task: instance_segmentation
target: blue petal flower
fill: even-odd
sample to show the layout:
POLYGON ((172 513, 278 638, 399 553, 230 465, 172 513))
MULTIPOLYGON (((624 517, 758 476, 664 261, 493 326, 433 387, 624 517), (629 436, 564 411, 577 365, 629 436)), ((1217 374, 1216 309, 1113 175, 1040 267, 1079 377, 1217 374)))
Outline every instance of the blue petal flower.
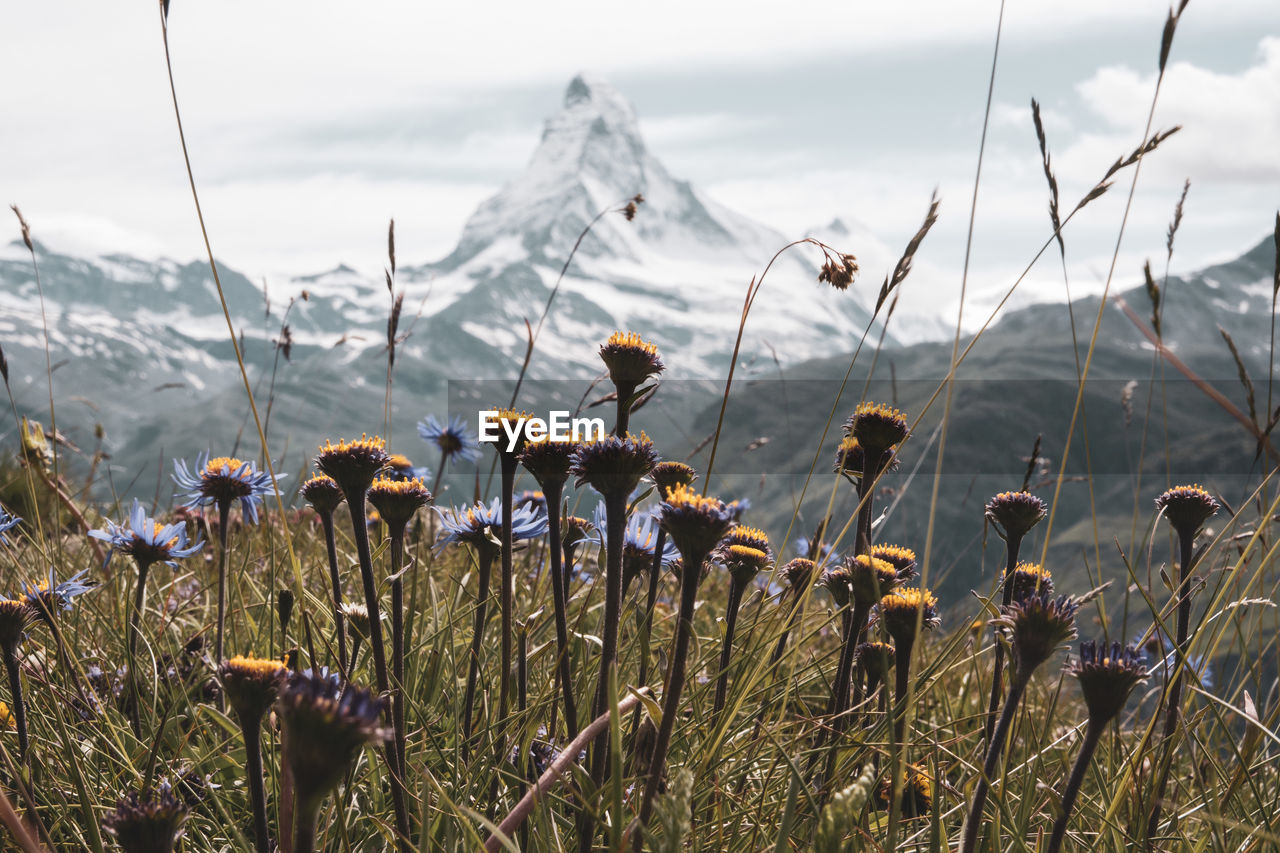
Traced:
POLYGON ((8 539, 3 534, 18 525, 23 520, 19 517, 11 514, 2 507, 0 507, 0 544, 8 544, 8 539))
POLYGON ((177 569, 176 560, 194 555, 205 545, 202 539, 189 546, 185 523, 163 525, 147 516, 138 500, 134 498, 127 525, 122 526, 108 520, 106 530, 90 530, 88 536, 110 543, 111 549, 107 557, 107 561, 118 551, 132 556, 140 563, 162 562, 177 569))
MULTIPOLYGON (((496 536, 502 524, 502 498, 495 498, 490 504, 478 503, 471 507, 433 508, 441 520, 442 530, 436 547, 441 548, 451 543, 476 545, 496 536)), ((512 541, 531 539, 546 532, 548 525, 547 515, 542 508, 530 504, 514 509, 512 517, 512 541)))
POLYGON ((443 424, 433 415, 428 415, 418 426, 418 433, 423 440, 435 445, 442 452, 442 461, 446 462, 453 457, 468 462, 474 462, 480 457, 480 448, 477 438, 468 431, 465 420, 459 416, 450 417, 447 424, 443 424))
MULTIPOLYGON (((180 488, 185 490, 183 506, 189 507, 204 506, 239 500, 242 512, 251 524, 258 521, 257 507, 262 504, 263 496, 277 494, 270 473, 259 471, 255 463, 226 457, 215 458, 211 462, 209 451, 198 454, 194 474, 184 460, 175 459, 172 479, 180 488)), ((278 480, 286 475, 277 475, 278 480)))

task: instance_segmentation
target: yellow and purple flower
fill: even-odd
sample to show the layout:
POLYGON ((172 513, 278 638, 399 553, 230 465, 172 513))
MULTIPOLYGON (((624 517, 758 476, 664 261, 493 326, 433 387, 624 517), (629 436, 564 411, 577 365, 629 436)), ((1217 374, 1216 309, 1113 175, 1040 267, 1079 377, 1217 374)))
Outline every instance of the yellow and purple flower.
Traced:
POLYGON ((73 599, 93 589, 93 585, 84 583, 80 580, 87 575, 87 570, 83 570, 64 581, 58 582, 55 577, 54 569, 50 567, 48 578, 30 582, 20 582, 24 599, 38 617, 46 622, 51 621, 56 610, 71 610, 73 599))
POLYGON ((108 543, 111 548, 108 559, 117 552, 132 556, 136 563, 150 565, 158 562, 177 568, 177 560, 191 556, 199 552, 204 544, 203 539, 189 546, 185 523, 163 524, 148 517, 138 500, 134 498, 127 525, 118 525, 108 519, 106 530, 97 529, 88 531, 89 536, 108 543))
MULTIPOLYGON (((496 497, 490 504, 478 503, 471 507, 434 508, 441 522, 441 534, 437 541, 437 550, 449 544, 467 544, 479 547, 491 546, 496 548, 498 544, 496 535, 502 524, 502 500, 496 497)), ((512 541, 531 539, 546 532, 548 523, 546 513, 529 505, 514 509, 512 516, 512 541)))
POLYGON ((175 459, 172 478, 179 487, 187 491, 182 505, 188 507, 212 505, 223 506, 238 500, 243 514, 252 524, 258 521, 258 508, 266 495, 276 495, 269 472, 259 471, 255 463, 231 457, 211 457, 207 450, 197 456, 195 474, 190 470, 185 460, 175 459))

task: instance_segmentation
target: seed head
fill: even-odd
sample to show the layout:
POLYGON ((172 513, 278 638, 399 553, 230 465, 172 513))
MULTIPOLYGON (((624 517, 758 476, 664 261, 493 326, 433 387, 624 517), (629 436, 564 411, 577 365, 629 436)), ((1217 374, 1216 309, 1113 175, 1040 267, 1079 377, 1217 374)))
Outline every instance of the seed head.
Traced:
POLYGON ((1043 592, 1001 608, 1001 615, 992 621, 1011 644, 1013 661, 1018 670, 1028 674, 1046 661, 1060 646, 1076 637, 1075 616, 1079 606, 1078 601, 1070 596, 1051 597, 1048 593, 1043 592))
POLYGON ((1020 539, 1046 516, 1046 505, 1044 501, 1028 492, 1002 492, 993 497, 985 506, 985 515, 988 520, 995 524, 1005 538, 1020 539))
POLYGON ((658 353, 656 345, 645 341, 636 333, 619 331, 612 334, 606 343, 600 347, 600 355, 609 371, 611 381, 620 391, 628 393, 650 377, 661 373, 665 367, 658 353))
POLYGON ((1119 715, 1134 687, 1147 679, 1143 653, 1136 646, 1124 646, 1117 642, 1099 645, 1093 641, 1081 643, 1079 659, 1068 666, 1068 671, 1078 679, 1091 720, 1103 723, 1108 722, 1119 715))
POLYGON ((364 495, 380 470, 385 466, 389 457, 386 451, 385 441, 377 436, 370 438, 365 433, 360 439, 349 442, 342 438, 336 446, 326 439, 314 462, 320 471, 332 478, 346 495, 364 495))
POLYGON ((1219 503, 1200 485, 1185 485, 1172 488, 1160 495, 1156 500, 1157 510, 1164 514, 1179 536, 1193 536, 1206 521, 1219 511, 1219 503))
POLYGON ((319 513, 324 514, 332 513, 340 505, 344 498, 342 491, 332 478, 324 474, 314 474, 311 478, 304 482, 301 488, 302 497, 319 513))

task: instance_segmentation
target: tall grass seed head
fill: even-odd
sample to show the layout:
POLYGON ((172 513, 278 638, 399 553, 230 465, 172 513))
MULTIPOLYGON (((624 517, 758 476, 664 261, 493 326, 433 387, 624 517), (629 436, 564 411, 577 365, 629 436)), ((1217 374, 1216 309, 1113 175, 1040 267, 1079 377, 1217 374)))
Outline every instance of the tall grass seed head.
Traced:
POLYGON ((18 646, 34 614, 27 601, 22 599, 0 599, 0 649, 11 651, 18 646))
POLYGON ((619 331, 612 334, 605 344, 601 345, 599 353, 609 372, 611 381, 620 390, 628 393, 650 377, 661 373, 665 368, 655 344, 645 341, 636 333, 619 331))
POLYGON ((854 413, 846 422, 846 433, 857 439, 863 447, 866 454, 885 453, 905 439, 908 431, 908 424, 905 415, 899 410, 888 405, 865 401, 857 406, 854 413))
POLYGON ((325 474, 316 473, 304 482, 300 489, 301 495, 313 508, 317 512, 323 514, 331 514, 345 500, 341 489, 333 478, 325 474))
POLYGON ((259 721, 276 699, 288 676, 288 670, 282 661, 270 659, 261 659, 251 656, 236 656, 219 664, 218 674, 229 704, 246 724, 253 725, 259 721))
POLYGON ((845 253, 837 256, 827 255, 821 267, 818 277, 818 281, 828 283, 836 290, 844 291, 853 283, 859 271, 859 267, 856 258, 853 254, 845 253))
POLYGON ((351 768, 360 750, 369 744, 385 741, 389 734, 380 725, 384 702, 364 688, 342 682, 326 673, 309 670, 291 675, 274 705, 285 734, 283 756, 293 775, 299 798, 302 802, 313 802, 323 797, 337 785, 351 768))
POLYGON ((556 441, 548 439, 526 444, 519 456, 520 463, 528 470, 543 489, 555 489, 562 488, 568 479, 579 443, 574 441, 556 441))
POLYGON ((703 561, 730 529, 733 519, 731 510, 717 498, 699 495, 687 486, 682 485, 668 491, 660 508, 661 524, 686 562, 703 561))
POLYGON ((378 474, 385 466, 389 458, 384 440, 377 436, 370 438, 364 433, 360 439, 349 441, 341 438, 336 445, 327 439, 315 459, 316 468, 334 480, 346 495, 364 495, 378 474))
POLYGON ((442 455, 443 463, 455 458, 461 461, 474 463, 480 457, 480 447, 476 436, 470 433, 463 418, 456 415, 449 418, 447 422, 442 422, 433 415, 428 415, 417 427, 419 435, 423 440, 436 446, 442 455))
POLYGON ((1010 642, 1013 660, 1019 670, 1029 673, 1049 659, 1058 648, 1076 637, 1075 617, 1079 607, 1078 599, 1066 595, 1053 597, 1045 591, 1001 608, 1001 615, 992 622, 1010 642))
POLYGON ((679 485, 691 485, 697 478, 697 472, 693 467, 679 461, 665 461, 656 463, 648 474, 657 487, 659 495, 664 495, 670 490, 679 485))
POLYGON ((898 646, 908 647, 916 638, 917 620, 922 628, 931 629, 938 627, 941 622, 936 598, 929 590, 916 587, 897 588, 879 600, 879 616, 888 632, 894 639, 898 646))
POLYGON ((865 554, 860 554, 844 560, 848 573, 850 593, 854 601, 862 605, 871 606, 880 600, 897 586, 899 581, 898 571, 892 564, 884 560, 865 554))
POLYGON ((657 455, 652 442, 642 431, 638 436, 629 433, 625 436, 610 435, 600 440, 579 443, 573 458, 571 473, 575 476, 577 485, 589 485, 606 498, 624 498, 632 492, 657 461, 657 455))
POLYGON ((1040 593, 1053 594, 1054 588, 1051 572, 1040 564, 1024 561, 1017 564, 1007 582, 1012 583, 1012 600, 1021 601, 1033 595, 1040 593))
POLYGON ((1172 488, 1159 495, 1155 502, 1157 510, 1161 512, 1180 536, 1192 536, 1211 517, 1217 513, 1220 507, 1217 501, 1201 485, 1185 485, 1172 488))
POLYGON ((172 478, 179 487, 186 490, 183 506, 190 507, 212 505, 221 507, 239 501, 242 514, 252 523, 257 523, 259 507, 265 496, 277 494, 270 473, 258 470, 256 463, 232 457, 211 457, 207 451, 198 455, 195 472, 189 469, 185 460, 175 459, 172 478))
POLYGON ((1078 679, 1091 720, 1103 723, 1108 722, 1120 714, 1132 690, 1148 678, 1143 653, 1135 646, 1113 642, 1109 645, 1086 641, 1080 645, 1079 658, 1068 666, 1068 671, 1078 679))
POLYGON ((991 522, 995 524, 1005 538, 1021 539, 1046 516, 1047 508, 1044 501, 1026 491, 1007 491, 995 495, 985 506, 985 517, 991 522))
POLYGON ((421 479, 392 479, 384 476, 376 478, 368 489, 367 498, 370 503, 393 530, 397 528, 403 529, 419 510, 428 504, 434 498, 421 479))
POLYGON ((855 660, 865 674, 869 681, 881 684, 887 684, 889 675, 893 670, 896 659, 896 651, 892 644, 874 641, 861 643, 855 648, 855 660))
POLYGON ((914 577, 916 573, 917 558, 916 554, 912 549, 902 546, 891 544, 877 544, 870 547, 869 556, 887 562, 893 566, 897 574, 900 583, 914 577))
POLYGON ((132 792, 117 801, 113 810, 109 811, 103 821, 104 828, 113 836, 125 853, 171 853, 182 834, 189 812, 187 805, 177 797, 167 783, 163 783, 157 788, 145 788, 137 792, 132 792))

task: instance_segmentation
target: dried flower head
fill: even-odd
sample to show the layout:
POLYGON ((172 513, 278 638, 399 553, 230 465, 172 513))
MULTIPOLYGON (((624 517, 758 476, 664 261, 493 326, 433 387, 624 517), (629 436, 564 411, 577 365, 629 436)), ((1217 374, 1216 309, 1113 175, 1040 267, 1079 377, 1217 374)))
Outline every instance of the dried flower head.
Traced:
MULTIPOLYGON (((903 818, 910 819, 928 816, 932 812, 933 796, 933 787, 930 777, 922 768, 915 764, 907 763, 905 767, 906 774, 900 809, 903 818)), ((886 777, 876 789, 876 803, 878 808, 882 810, 888 809, 891 797, 892 777, 886 777)))
POLYGON ((1079 659, 1068 666, 1068 671, 1078 678, 1091 721, 1106 723, 1120 714, 1133 688, 1147 679, 1143 653, 1136 647, 1115 642, 1109 645, 1087 641, 1080 645, 1079 659))
POLYGON ((869 556, 890 563, 897 572, 899 583, 914 576, 917 559, 916 553, 912 549, 902 546, 891 544, 877 544, 870 547, 869 556))
POLYGON ((880 617, 887 630, 899 647, 909 647, 916 637, 917 623, 923 628, 932 629, 940 625, 940 618, 936 598, 929 590, 914 587, 898 588, 881 598, 879 604, 880 617))
POLYGON ((256 463, 231 457, 210 458, 208 451, 198 454, 195 474, 189 469, 185 460, 174 460, 173 480, 181 488, 187 490, 183 506, 190 507, 209 505, 224 506, 238 500, 243 514, 251 523, 256 523, 258 508, 266 495, 275 495, 276 491, 269 473, 257 469, 256 463))
POLYGON ((624 498, 632 492, 657 461, 657 457, 652 441, 642 432, 637 436, 629 433, 625 436, 610 435, 600 440, 580 443, 574 454, 571 471, 576 478, 577 485, 587 484, 605 497, 624 498))
POLYGON ((557 441, 549 440, 533 442, 526 445, 520 455, 520 462, 544 489, 562 488, 567 481, 579 442, 571 441, 557 441))
POLYGON ((902 412, 895 408, 882 404, 866 401, 859 404, 852 415, 846 422, 845 431, 860 442, 866 454, 885 453, 905 439, 908 431, 907 419, 902 412))
POLYGON ((251 656, 234 656, 219 666, 218 674, 229 703, 239 716, 243 725, 256 725, 276 699, 288 675, 288 670, 282 661, 271 659, 259 659, 251 656))
POLYGON ((882 642, 865 642, 858 645, 855 649, 855 660, 871 684, 882 684, 887 686, 889 675, 893 672, 896 659, 895 647, 891 644, 882 642))
POLYGON ((332 478, 324 474, 315 474, 304 482, 300 490, 303 498, 320 514, 331 514, 345 500, 342 490, 332 478))
POLYGON ((366 639, 369 635, 370 627, 370 616, 366 604, 346 602, 342 604, 340 609, 344 617, 348 633, 354 638, 366 639))
POLYGON ((420 479, 395 480, 380 476, 371 484, 367 496, 368 500, 392 529, 403 529, 419 510, 428 504, 432 499, 432 494, 420 479))
POLYGON ((1052 594, 1054 587, 1051 572, 1039 564, 1024 561, 1017 564, 1013 572, 1006 582, 1012 583, 1012 600, 1020 601, 1036 594, 1043 593, 1052 594))
POLYGON ((1066 595, 1055 598, 1043 592, 1001 608, 1001 615, 991 621, 1011 643, 1013 662, 1020 672, 1029 673, 1049 659, 1058 648, 1076 637, 1075 616, 1080 604, 1075 598, 1066 595))
POLYGON ((847 570, 850 593, 855 602, 869 607, 879 601, 899 583, 898 572, 891 563, 866 554, 860 554, 844 560, 844 564, 847 570))
POLYGON ((1026 491, 1011 492, 1007 491, 996 495, 985 505, 985 517, 994 524, 1005 538, 1020 539, 1045 517, 1047 508, 1044 501, 1026 491))
POLYGON ((664 495, 678 485, 690 485, 696 480, 698 475, 694 468, 684 463, 673 461, 663 461, 654 465, 649 473, 649 477, 657 487, 659 495, 664 495))
POLYGON ((611 335, 607 342, 600 347, 600 356, 608 369, 611 380, 616 387, 628 393, 650 377, 661 373, 665 368, 655 344, 645 341, 636 333, 618 331, 611 335))
POLYGON ((732 513, 723 502, 713 497, 699 495, 687 486, 681 485, 667 492, 665 499, 660 508, 661 524, 686 561, 701 563, 728 531, 732 522, 732 513))
POLYGON ((275 705, 284 733, 283 759, 291 770, 300 802, 313 804, 323 799, 342 779, 352 766, 358 754, 366 745, 385 740, 388 734, 379 725, 384 703, 364 688, 342 682, 324 672, 309 670, 291 675, 275 705))
POLYGON ((788 562, 778 570, 778 574, 792 594, 798 596, 814 583, 817 572, 817 566, 811 559, 799 557, 788 562))
POLYGON ((823 571, 819 579, 819 584, 827 590, 838 607, 843 608, 849 604, 851 597, 851 577, 848 565, 844 562, 831 566, 823 571))
POLYGON ((822 265, 817 281, 828 283, 837 290, 844 291, 853 283, 859 270, 856 258, 853 254, 841 254, 837 256, 827 255, 822 265))
POLYGON ((1200 485, 1185 485, 1172 488, 1161 494, 1156 500, 1156 507, 1166 518, 1180 536, 1193 536, 1206 521, 1219 511, 1219 503, 1200 485))
POLYGON ((364 495, 389 458, 384 440, 377 436, 370 438, 364 433, 360 439, 349 441, 341 438, 336 446, 328 440, 320 448, 314 463, 319 470, 333 479, 346 495, 364 495))
POLYGON ((167 783, 163 783, 157 788, 145 788, 137 792, 132 792, 117 801, 113 810, 106 815, 102 824, 126 853, 171 853, 182 834, 189 812, 187 805, 175 795, 167 783))

